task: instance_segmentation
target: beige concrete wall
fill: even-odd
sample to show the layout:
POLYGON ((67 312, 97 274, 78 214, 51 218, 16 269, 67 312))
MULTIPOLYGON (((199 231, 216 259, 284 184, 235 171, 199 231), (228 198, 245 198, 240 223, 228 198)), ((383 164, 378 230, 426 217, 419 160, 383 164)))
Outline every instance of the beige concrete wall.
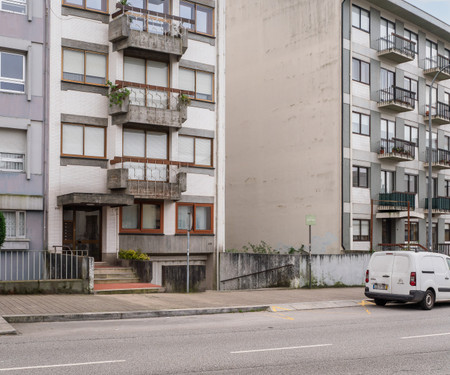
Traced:
POLYGON ((239 248, 248 242, 255 243, 264 240, 274 247, 297 246, 308 243, 308 229, 305 223, 305 214, 316 214, 318 224, 313 227, 313 253, 340 253, 341 195, 341 54, 340 0, 232 0, 227 2, 226 79, 227 92, 226 159, 226 248, 239 248))

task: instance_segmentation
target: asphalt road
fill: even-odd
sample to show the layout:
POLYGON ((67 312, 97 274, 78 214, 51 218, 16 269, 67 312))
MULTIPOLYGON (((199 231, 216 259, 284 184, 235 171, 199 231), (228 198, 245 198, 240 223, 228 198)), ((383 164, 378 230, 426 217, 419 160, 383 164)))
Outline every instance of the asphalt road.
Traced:
POLYGON ((20 324, 13 325, 21 335, 0 337, 0 374, 186 374, 423 374, 450 374, 450 304, 439 304, 431 311, 422 311, 411 305, 365 306, 326 310, 263 312, 184 317, 141 319, 134 320, 20 324))

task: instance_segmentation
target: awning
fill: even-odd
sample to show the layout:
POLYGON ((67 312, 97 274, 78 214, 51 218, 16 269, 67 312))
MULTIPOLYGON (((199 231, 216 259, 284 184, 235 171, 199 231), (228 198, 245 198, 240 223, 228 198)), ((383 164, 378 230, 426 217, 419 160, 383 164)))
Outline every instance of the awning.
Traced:
MULTIPOLYGON (((397 211, 395 212, 377 212, 376 214, 376 218, 379 219, 407 219, 408 217, 408 212, 406 211, 397 211)), ((423 219, 425 218, 425 215, 416 211, 410 211, 410 218, 414 218, 423 219)))
POLYGON ((57 196, 57 206, 66 206, 70 205, 75 206, 109 206, 114 207, 131 205, 134 204, 134 196, 126 194, 109 194, 87 193, 72 193, 68 194, 57 196))

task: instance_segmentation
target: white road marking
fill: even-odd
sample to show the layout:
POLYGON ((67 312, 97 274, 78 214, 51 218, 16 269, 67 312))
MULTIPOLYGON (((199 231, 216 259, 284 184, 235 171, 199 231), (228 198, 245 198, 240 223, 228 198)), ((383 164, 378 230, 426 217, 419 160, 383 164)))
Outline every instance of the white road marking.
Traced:
POLYGON ((42 365, 25 367, 7 368, 0 369, 0 371, 15 371, 19 370, 38 369, 50 368, 67 367, 79 366, 92 365, 106 364, 115 363, 119 363, 126 362, 126 360, 113 360, 111 361, 100 361, 96 362, 74 363, 68 364, 46 365, 42 365))
POLYGON ((450 332, 446 333, 433 334, 425 335, 415 336, 401 337, 401 339, 408 339, 419 338, 432 337, 443 336, 450 335, 450 332))
POLYGON ((317 345, 298 346, 290 347, 274 348, 262 349, 252 350, 240 351, 230 352, 230 354, 238 354, 249 353, 259 352, 274 351, 287 350, 302 349, 307 348, 324 347, 333 345, 331 344, 319 344, 317 345))

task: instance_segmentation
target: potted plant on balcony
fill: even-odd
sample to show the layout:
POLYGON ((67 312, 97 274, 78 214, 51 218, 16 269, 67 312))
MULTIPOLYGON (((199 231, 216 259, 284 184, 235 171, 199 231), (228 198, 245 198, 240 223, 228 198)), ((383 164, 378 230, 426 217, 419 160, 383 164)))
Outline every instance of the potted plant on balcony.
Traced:
POLYGON ((109 99, 109 114, 114 114, 125 113, 129 110, 127 110, 129 100, 128 99, 131 93, 129 89, 125 88, 119 88, 119 86, 114 84, 110 81, 107 81, 107 85, 109 86, 109 91, 107 95, 109 99))
POLYGON ((382 146, 380 149, 380 154, 383 155, 385 151, 384 147, 382 146))

